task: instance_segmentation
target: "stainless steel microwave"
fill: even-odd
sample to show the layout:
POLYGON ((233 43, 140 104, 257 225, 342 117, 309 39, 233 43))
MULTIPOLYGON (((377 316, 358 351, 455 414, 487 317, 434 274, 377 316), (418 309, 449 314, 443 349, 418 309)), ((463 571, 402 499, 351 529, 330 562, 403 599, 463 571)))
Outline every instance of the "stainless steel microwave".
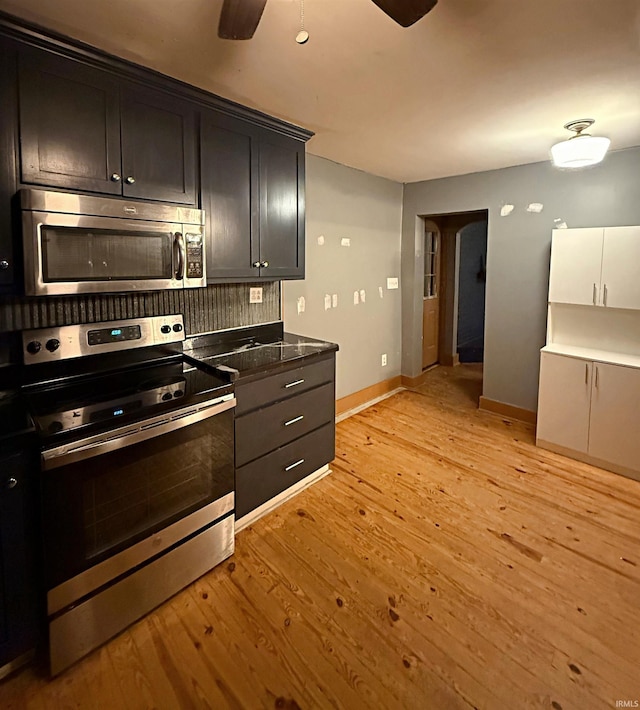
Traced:
POLYGON ((204 233, 204 211, 172 205, 137 202, 40 190, 21 190, 20 197, 22 220, 26 294, 35 296, 87 293, 107 293, 205 287, 206 283, 206 267, 204 233))

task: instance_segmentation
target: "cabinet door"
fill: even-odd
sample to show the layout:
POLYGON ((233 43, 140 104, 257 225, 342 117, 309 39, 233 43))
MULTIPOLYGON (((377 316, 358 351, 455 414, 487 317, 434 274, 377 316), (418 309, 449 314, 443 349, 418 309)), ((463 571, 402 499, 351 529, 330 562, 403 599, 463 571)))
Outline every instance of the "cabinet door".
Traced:
POLYGON ((269 266, 261 269, 261 276, 268 278, 304 278, 304 144, 291 139, 281 139, 277 136, 262 136, 260 142, 260 262, 269 266))
POLYGON ((33 483, 36 478, 36 463, 25 451, 9 455, 3 455, 0 462, 0 668, 35 647, 37 631, 37 613, 35 569, 35 539, 34 535, 36 507, 33 497, 33 483))
POLYGON ((121 184, 111 178, 121 172, 118 83, 107 74, 73 61, 35 50, 25 50, 21 52, 19 76, 21 164, 21 180, 26 183, 114 194, 121 194, 121 184))
POLYGON ((603 305, 616 308, 640 309, 640 282, 638 266, 640 262, 640 226, 635 226, 623 227, 605 228, 602 269, 603 305))
POLYGON ((196 199, 195 168, 195 110, 191 104, 158 92, 131 85, 123 88, 121 114, 123 195, 130 197, 195 205, 196 199))
POLYGON ((548 353, 541 353, 541 357, 536 439, 585 453, 588 447, 590 395, 593 366, 589 361, 548 353))
POLYGON ((207 279, 211 281, 244 278, 256 278, 259 274, 259 268, 252 265, 259 260, 259 232, 257 194, 257 144, 250 127, 242 122, 224 117, 212 112, 202 115, 201 136, 201 184, 202 208, 205 212, 205 228, 207 244, 207 279))
POLYGON ((9 292, 14 282, 14 276, 17 270, 14 258, 14 231, 12 222, 11 201, 16 189, 16 144, 18 109, 16 71, 16 48, 9 42, 3 39, 0 43, 0 117, 0 177, 0 292, 9 292))
POLYGON ((603 228, 586 228, 582 229, 553 230, 549 287, 549 302, 595 305, 602 303, 600 286, 603 242, 603 228))
POLYGON ((640 419, 640 369, 606 364, 594 363, 594 372, 591 409, 591 421, 588 453, 593 457, 635 470, 640 472, 640 438, 638 434, 638 423, 640 419))

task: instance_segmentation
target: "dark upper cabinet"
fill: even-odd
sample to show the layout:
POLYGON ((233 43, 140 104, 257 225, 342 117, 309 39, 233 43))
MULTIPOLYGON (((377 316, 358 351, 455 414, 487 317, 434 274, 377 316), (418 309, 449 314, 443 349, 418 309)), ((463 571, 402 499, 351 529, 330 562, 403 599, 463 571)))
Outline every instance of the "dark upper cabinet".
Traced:
POLYGON ((119 80, 109 73, 47 52, 29 48, 22 51, 19 58, 20 140, 21 181, 25 183, 193 205, 196 201, 195 176, 195 111, 189 102, 119 80))
POLYGON ((128 197, 165 201, 192 205, 196 204, 195 157, 195 112, 191 104, 154 91, 132 86, 122 90, 121 121, 123 194, 128 197))
POLYGON ((259 153, 260 234, 260 250, 261 274, 276 279, 291 278, 304 279, 304 217, 305 213, 304 192, 304 144, 298 141, 276 135, 269 135, 264 132, 260 136, 259 153))
POLYGON ((122 185, 111 177, 121 173, 119 83, 107 73, 44 52, 26 50, 21 52, 19 73, 20 111, 21 181, 27 183, 121 195, 122 185))
POLYGON ((212 111, 204 114, 201 123, 201 176, 202 206, 205 211, 207 242, 207 276, 209 281, 272 279, 304 279, 304 143, 254 126, 240 120, 227 117, 212 111))
POLYGON ((253 267, 254 262, 259 260, 259 226, 256 197, 258 188, 257 143, 252 126, 211 111, 203 114, 201 125, 201 180, 202 208, 205 212, 205 228, 207 236, 207 280, 234 280, 239 278, 254 279, 259 275, 259 267, 253 267))
POLYGON ((16 186, 16 161, 15 138, 17 122, 17 114, 16 48, 11 42, 0 42, 0 293, 12 291, 15 275, 21 271, 16 262, 19 254, 14 236, 14 226, 11 205, 16 186))
POLYGON ((36 520, 35 483, 38 471, 37 458, 26 449, 22 450, 4 451, 0 457, 0 669, 33 649, 37 641, 38 625, 35 528, 36 520))

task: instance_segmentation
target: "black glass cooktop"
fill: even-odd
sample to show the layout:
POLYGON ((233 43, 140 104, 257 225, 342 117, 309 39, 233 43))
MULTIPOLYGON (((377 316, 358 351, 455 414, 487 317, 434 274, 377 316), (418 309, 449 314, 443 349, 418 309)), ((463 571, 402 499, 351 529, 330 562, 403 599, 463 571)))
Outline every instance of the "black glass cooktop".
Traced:
POLYGON ((179 356, 170 361, 137 366, 100 375, 88 376, 27 387, 25 394, 38 434, 47 439, 55 438, 56 442, 96 433, 193 405, 231 393, 232 387, 214 374, 198 367, 179 356))

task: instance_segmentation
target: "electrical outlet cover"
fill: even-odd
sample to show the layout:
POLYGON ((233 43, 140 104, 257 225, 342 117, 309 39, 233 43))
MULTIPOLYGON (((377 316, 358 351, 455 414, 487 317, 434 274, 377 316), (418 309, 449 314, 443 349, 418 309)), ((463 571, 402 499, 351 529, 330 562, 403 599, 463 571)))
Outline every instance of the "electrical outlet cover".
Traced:
POLYGON ((390 277, 392 278, 387 278, 387 289, 389 290, 394 289, 398 289, 399 287, 399 281, 397 277, 390 277))
POLYGON ((250 304, 263 303, 263 287, 250 287, 250 298, 249 300, 250 304))

